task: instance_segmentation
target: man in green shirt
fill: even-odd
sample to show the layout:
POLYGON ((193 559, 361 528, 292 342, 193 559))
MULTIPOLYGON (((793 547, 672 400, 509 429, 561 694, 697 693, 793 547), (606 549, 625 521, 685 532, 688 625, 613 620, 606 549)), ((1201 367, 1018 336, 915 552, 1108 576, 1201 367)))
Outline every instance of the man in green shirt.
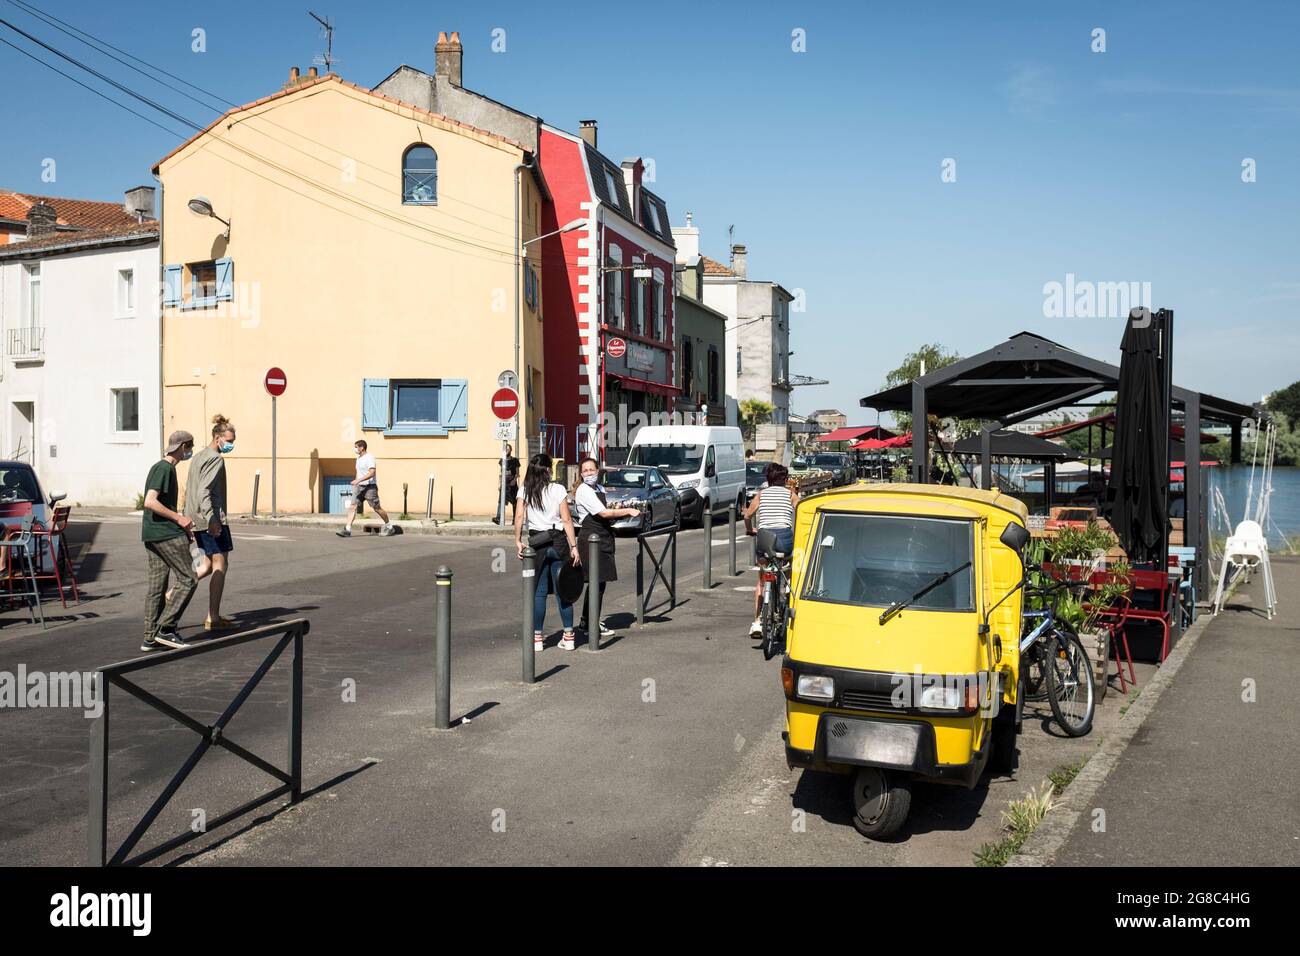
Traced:
POLYGON ((145 635, 140 649, 146 652, 190 646, 177 630, 177 624, 195 592, 198 577, 192 565, 189 544, 193 521, 178 511, 178 480, 175 464, 193 456, 194 437, 186 431, 175 431, 169 437, 164 458, 152 466, 146 481, 142 526, 142 537, 148 556, 148 589, 145 601, 145 635), (169 591, 167 585, 172 574, 176 577, 174 585, 169 591))

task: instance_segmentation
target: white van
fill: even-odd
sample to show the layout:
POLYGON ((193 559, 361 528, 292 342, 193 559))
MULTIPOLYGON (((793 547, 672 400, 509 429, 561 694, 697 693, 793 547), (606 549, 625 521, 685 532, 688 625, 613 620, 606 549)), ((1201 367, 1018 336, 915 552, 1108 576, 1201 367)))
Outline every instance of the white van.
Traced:
POLYGON ((706 506, 717 514, 734 502, 741 511, 745 502, 744 444, 739 428, 696 425, 651 425, 642 427, 636 434, 626 464, 653 465, 666 475, 679 493, 682 519, 701 520, 706 506))

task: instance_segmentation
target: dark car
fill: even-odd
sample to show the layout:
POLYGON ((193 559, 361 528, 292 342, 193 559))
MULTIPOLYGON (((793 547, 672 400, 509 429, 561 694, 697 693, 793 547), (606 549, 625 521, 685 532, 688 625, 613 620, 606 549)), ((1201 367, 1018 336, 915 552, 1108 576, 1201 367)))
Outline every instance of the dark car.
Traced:
POLYGON ((855 467, 851 456, 846 453, 838 452, 823 452, 809 457, 809 463, 812 468, 830 472, 834 477, 833 485, 837 486, 849 484, 855 479, 855 467))
MULTIPOLYGON (((25 462, 13 461, 0 461, 0 505, 30 504, 34 520, 47 528, 52 516, 52 508, 67 495, 61 491, 52 491, 47 500, 33 467, 25 462)), ((23 520, 22 516, 0 518, 0 523, 7 528, 19 526, 23 520)), ((34 551, 34 544, 29 546, 29 551, 34 551)))
POLYGON ((766 483, 766 475, 770 462, 764 461, 751 461, 746 462, 746 481, 745 502, 747 507, 758 492, 766 483))
POLYGON ((680 523, 681 506, 678 493, 658 467, 628 465, 607 468, 601 472, 599 481, 605 487, 607 504, 613 507, 640 507, 644 510, 640 516, 618 519, 613 524, 614 529, 628 529, 640 532, 680 523))

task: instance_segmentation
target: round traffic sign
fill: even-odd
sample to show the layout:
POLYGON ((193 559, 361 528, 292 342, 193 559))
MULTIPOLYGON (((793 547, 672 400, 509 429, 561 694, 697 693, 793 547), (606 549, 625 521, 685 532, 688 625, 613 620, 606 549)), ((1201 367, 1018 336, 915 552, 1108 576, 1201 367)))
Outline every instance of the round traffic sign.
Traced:
POLYGON ((491 401, 492 410, 495 416, 503 421, 515 418, 519 412, 520 404, 520 398, 518 392, 508 387, 502 387, 493 393, 491 401))
POLYGON ((273 367, 267 371, 264 380, 264 384, 268 393, 275 397, 282 395, 285 391, 287 387, 287 379, 283 370, 277 367, 273 367))
POLYGON ((616 337, 609 340, 606 347, 607 352, 611 357, 618 358, 623 356, 626 351, 626 342, 621 338, 616 337))

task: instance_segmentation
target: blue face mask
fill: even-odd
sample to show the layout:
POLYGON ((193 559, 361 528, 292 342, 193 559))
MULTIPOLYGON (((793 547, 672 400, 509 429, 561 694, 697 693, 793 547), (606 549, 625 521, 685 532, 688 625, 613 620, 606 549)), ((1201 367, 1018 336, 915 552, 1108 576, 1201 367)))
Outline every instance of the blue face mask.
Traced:
POLYGON ((228 454, 234 450, 234 443, 229 441, 223 441, 219 448, 220 453, 224 454, 228 454))

